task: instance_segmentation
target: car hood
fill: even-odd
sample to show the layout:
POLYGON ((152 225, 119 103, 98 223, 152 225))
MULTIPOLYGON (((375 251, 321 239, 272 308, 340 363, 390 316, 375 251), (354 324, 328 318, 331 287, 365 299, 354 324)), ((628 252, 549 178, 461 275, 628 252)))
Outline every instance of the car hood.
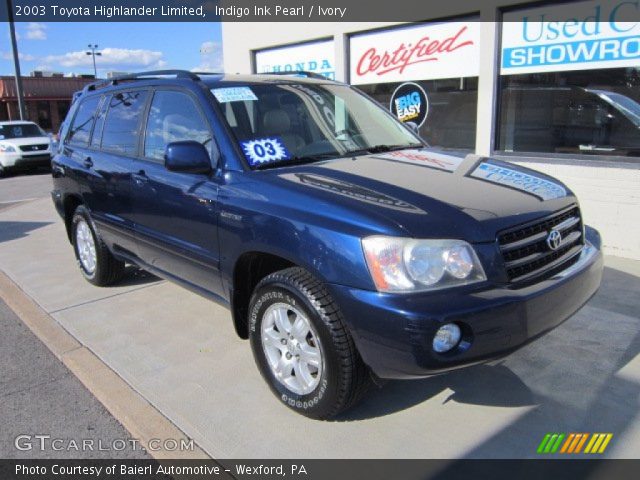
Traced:
POLYGON ((360 218, 369 214, 372 219, 384 218, 395 225, 401 234, 419 238, 460 238, 473 242, 490 242, 495 240, 497 231, 545 216, 577 202, 574 196, 565 185, 553 178, 536 171, 498 160, 470 155, 463 157, 445 154, 429 149, 411 149, 339 159, 318 163, 275 169, 269 172, 290 187, 311 195, 319 211, 327 215, 347 215, 351 209, 360 218))

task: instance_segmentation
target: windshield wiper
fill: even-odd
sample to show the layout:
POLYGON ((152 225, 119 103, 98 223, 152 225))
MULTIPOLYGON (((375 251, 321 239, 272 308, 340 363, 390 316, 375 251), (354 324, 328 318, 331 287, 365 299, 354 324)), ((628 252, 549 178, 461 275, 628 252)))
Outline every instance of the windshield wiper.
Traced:
POLYGON ((311 163, 318 161, 332 158, 336 158, 339 154, 334 152, 332 153, 328 153, 305 156, 295 156, 289 159, 275 162, 269 162, 254 166, 254 170, 262 170, 266 169, 311 163))
POLYGON ((425 145, 418 143, 414 143, 414 144, 394 145, 381 144, 346 152, 350 155, 356 154, 377 153, 382 153, 391 151, 407 149, 414 148, 422 147, 425 145))

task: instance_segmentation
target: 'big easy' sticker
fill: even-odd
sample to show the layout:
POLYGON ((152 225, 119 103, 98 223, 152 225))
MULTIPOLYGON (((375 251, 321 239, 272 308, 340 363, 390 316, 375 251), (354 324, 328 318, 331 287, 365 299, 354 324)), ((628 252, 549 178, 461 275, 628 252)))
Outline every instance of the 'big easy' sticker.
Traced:
POLYGON ((437 153, 424 150, 408 149, 389 152, 375 155, 378 158, 399 161, 427 167, 451 172, 455 171, 465 159, 459 157, 437 153))
POLYGON ((219 103, 223 103, 239 101, 254 101, 258 100, 253 92, 250 87, 229 87, 225 88, 221 88, 213 89, 213 93, 215 97, 219 103))
POLYGON ((402 122, 413 122, 419 127, 423 125, 427 117, 429 107, 428 98, 423 88, 419 85, 415 83, 409 82, 401 85, 394 91, 390 103, 390 111, 402 122))
POLYGON ((250 165, 255 166, 276 161, 285 160, 291 157, 286 148, 280 139, 276 137, 267 137, 240 142, 243 151, 250 165))
POLYGON ((496 165, 486 162, 481 162, 471 174, 471 176, 497 184, 502 185, 526 192, 538 197, 543 200, 548 200, 562 197, 567 195, 566 190, 560 185, 540 177, 505 167, 496 165))

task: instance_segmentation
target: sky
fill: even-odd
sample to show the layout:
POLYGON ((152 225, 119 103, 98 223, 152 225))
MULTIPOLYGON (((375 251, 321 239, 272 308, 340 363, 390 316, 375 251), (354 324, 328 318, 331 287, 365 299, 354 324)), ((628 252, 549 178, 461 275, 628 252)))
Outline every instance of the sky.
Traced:
MULTIPOLYGON (((115 22, 73 23, 52 22, 46 23, 16 23, 21 72, 24 77, 34 70, 81 74, 93 74, 92 56, 86 54, 88 44, 97 44, 102 55, 96 58, 98 76, 104 78, 107 71, 132 72, 156 69, 182 69, 200 71, 222 71, 222 56, 220 24, 187 22, 173 23, 119 23, 115 22)), ((0 27, 0 75, 13 75, 14 73, 8 22, 1 22, 0 27)))

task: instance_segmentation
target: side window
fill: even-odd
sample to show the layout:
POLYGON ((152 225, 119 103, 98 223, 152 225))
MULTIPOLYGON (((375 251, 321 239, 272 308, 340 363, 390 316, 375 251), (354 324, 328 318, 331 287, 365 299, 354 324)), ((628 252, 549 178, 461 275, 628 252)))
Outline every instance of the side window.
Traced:
POLYGON ((191 98, 186 94, 175 91, 156 91, 150 108, 145 137, 144 156, 150 158, 163 160, 166 145, 172 142, 188 140, 197 141, 208 147, 212 139, 207 123, 191 98))
POLYGON ((100 105, 99 111, 96 118, 92 136, 91 139, 91 147, 100 147, 102 135, 102 131, 111 97, 109 94, 100 105))
POLYGON ((100 96, 94 96, 88 98, 81 103, 75 116, 66 141, 69 144, 75 146, 87 146, 90 138, 91 132, 96 115, 97 108, 101 98, 100 96))
POLYGON ((136 152, 139 132, 140 117, 144 108, 147 91, 118 92, 112 96, 103 129, 101 147, 106 150, 109 150, 133 156, 136 152))

